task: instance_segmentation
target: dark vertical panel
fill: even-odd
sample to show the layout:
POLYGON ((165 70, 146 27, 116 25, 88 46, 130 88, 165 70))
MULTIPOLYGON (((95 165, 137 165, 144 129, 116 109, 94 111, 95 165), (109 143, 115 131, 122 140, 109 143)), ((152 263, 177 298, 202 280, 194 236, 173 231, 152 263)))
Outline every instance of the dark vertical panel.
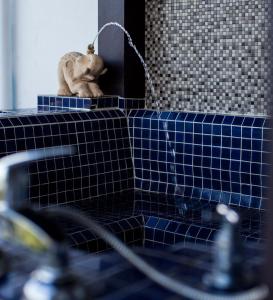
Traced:
MULTIPOLYGON (((145 75, 143 67, 139 59, 132 48, 131 48, 126 41, 125 46, 125 65, 126 83, 124 87, 125 91, 125 95, 127 95, 130 97, 136 97, 145 98, 145 75)), ((143 0, 131 1, 133 0, 127 0, 125 7, 125 25, 127 29, 131 35, 134 42, 142 56, 145 58, 145 1, 143 0)))
POLYGON ((270 296, 266 299, 273 299, 273 147, 272 149, 273 133, 272 123, 273 115, 273 57, 273 4, 271 0, 269 9, 270 13, 270 24, 271 24, 269 32, 269 42, 271 46, 270 49, 270 68, 269 77, 270 87, 269 92, 267 96, 271 105, 269 109, 270 113, 271 121, 271 147, 272 151, 271 156, 271 172, 270 170, 271 178, 271 185, 269 190, 270 194, 269 200, 267 206, 267 236, 266 255, 266 259, 264 269, 264 275, 265 273, 267 283, 270 289, 270 296))
MULTIPOLYGON (((99 36, 99 54, 103 57, 108 68, 109 69, 108 74, 102 77, 100 83, 105 94, 119 95, 125 97, 144 97, 145 91, 145 75, 139 59, 128 44, 127 39, 118 27, 109 27, 99 36)), ((137 46, 141 54, 144 55, 145 49, 145 0, 131 1, 133 0, 99 0, 99 29, 106 23, 112 21, 118 22, 127 29, 132 36, 134 42, 137 46)))

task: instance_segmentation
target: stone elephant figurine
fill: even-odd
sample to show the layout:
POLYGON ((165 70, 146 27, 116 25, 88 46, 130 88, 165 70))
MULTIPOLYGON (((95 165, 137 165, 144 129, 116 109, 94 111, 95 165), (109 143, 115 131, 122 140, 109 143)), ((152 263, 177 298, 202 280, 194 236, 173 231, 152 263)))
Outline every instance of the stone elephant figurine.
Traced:
POLYGON ((58 95, 63 96, 76 96, 84 98, 99 97, 104 95, 100 88, 97 82, 99 77, 107 72, 107 68, 104 68, 104 63, 101 57, 92 53, 89 53, 86 55, 76 52, 71 52, 63 56, 59 62, 58 71, 59 86, 58 95))

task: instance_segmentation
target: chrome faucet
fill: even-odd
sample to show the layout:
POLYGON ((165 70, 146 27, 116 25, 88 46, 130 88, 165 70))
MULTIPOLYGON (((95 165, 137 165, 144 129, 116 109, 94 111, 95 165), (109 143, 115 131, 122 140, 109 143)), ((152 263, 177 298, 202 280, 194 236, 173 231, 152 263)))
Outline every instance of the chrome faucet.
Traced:
POLYGON ((208 274, 205 275, 204 280, 205 284, 212 290, 220 292, 236 292, 249 289, 257 285, 253 271, 247 268, 246 264, 244 262, 244 249, 240 235, 240 217, 238 213, 231 208, 224 204, 218 204, 216 209, 221 223, 220 228, 216 235, 215 240, 213 264, 212 271, 208 274))
MULTIPOLYGON (((41 299, 48 300, 56 300, 61 299, 72 300, 85 300, 89 299, 86 287, 79 281, 75 275, 68 270, 69 263, 67 249, 65 242, 65 236, 62 232, 62 229, 58 230, 57 226, 52 229, 52 222, 55 222, 40 211, 33 210, 25 201, 25 193, 27 188, 28 176, 26 170, 26 166, 31 162, 42 159, 67 155, 72 155, 74 152, 72 146, 41 149, 18 153, 5 157, 0 160, 0 239, 21 245, 27 248, 32 252, 39 253, 41 258, 41 265, 32 273, 23 290, 23 299, 28 300, 37 300, 37 294, 44 295, 41 299)), ((2 256, 2 262, 6 257, 2 256)))
POLYGON ((42 159, 70 155, 74 152, 72 147, 69 146, 65 147, 56 147, 33 150, 28 151, 24 152, 19 152, 5 157, 0 160, 0 200, 4 201, 10 208, 22 207, 26 191, 28 180, 28 175, 26 171, 26 168, 29 163, 42 159))
MULTIPOLYGON (((34 251, 40 251, 51 252, 50 249, 54 248, 54 242, 47 232, 38 224, 33 220, 36 213, 32 211, 25 201, 28 179, 28 175, 25 167, 31 162, 42 159, 73 154, 73 149, 70 147, 54 147, 52 148, 48 148, 16 153, 5 157, 0 160, 0 206, 1 224, 2 228, 0 238, 7 240, 12 240, 24 245, 34 251)), ((39 218, 34 218, 42 220, 42 216, 39 218)))

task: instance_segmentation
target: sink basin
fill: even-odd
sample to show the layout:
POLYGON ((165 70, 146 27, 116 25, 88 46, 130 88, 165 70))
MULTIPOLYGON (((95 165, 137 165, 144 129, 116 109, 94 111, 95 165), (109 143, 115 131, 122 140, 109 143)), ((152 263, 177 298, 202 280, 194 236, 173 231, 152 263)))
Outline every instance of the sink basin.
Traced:
MULTIPOLYGON (((128 245, 149 248, 163 248, 183 242, 191 242, 203 244, 209 244, 213 243, 215 233, 219 228, 219 221, 213 218, 217 203, 172 196, 168 196, 164 194, 150 193, 132 190, 132 191, 120 193, 114 195, 101 197, 83 203, 79 202, 72 204, 71 206, 80 210, 104 226, 128 245)), ((68 224, 62 221, 69 238, 69 242, 73 247, 90 252, 101 252, 111 249, 106 243, 87 229, 77 224, 68 224)), ((259 210, 240 207, 233 207, 241 215, 241 236, 244 241, 249 242, 261 243, 264 239, 262 232, 263 228, 264 212, 259 210)))

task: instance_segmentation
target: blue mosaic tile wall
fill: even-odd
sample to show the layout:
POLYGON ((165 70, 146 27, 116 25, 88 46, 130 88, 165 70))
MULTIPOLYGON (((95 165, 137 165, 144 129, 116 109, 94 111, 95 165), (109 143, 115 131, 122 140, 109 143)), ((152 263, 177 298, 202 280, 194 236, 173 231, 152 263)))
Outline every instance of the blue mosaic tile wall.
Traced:
POLYGON ((228 116, 212 114, 201 114, 180 112, 160 112, 145 110, 132 110, 129 116, 129 125, 132 142, 135 173, 135 187, 142 190, 172 194, 176 194, 193 199, 200 199, 262 209, 264 208, 264 202, 267 192, 268 169, 267 156, 270 150, 269 131, 269 119, 258 117, 228 116))
POLYGON ((70 157, 42 160, 30 166, 31 182, 29 192, 30 200, 37 203, 42 207, 55 204, 70 203, 133 188, 133 170, 127 120, 124 114, 119 110, 104 110, 102 111, 58 113, 25 115, 8 115, 0 118, 0 157, 19 151, 48 147, 70 145, 75 146, 77 153, 70 157))
POLYGON ((38 111, 52 111, 68 109, 84 110, 88 110, 98 108, 119 108, 126 113, 132 109, 138 109, 145 108, 145 99, 134 99, 124 98, 116 96, 106 96, 98 98, 89 98, 67 97, 56 96, 44 95, 40 95, 37 100, 38 102, 38 111))

